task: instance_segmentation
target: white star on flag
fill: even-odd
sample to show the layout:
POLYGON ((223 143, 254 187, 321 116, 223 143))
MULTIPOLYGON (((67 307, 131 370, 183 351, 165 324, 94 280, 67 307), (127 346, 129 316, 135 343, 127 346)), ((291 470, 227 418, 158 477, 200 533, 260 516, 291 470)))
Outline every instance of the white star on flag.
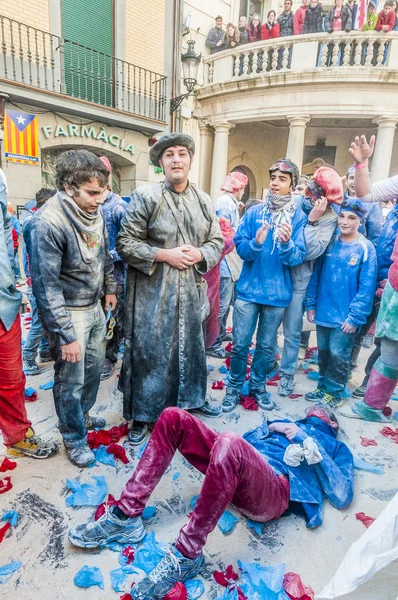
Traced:
POLYGON ((18 124, 22 124, 22 125, 24 124, 26 119, 22 117, 22 115, 18 116, 20 117, 17 117, 18 124))

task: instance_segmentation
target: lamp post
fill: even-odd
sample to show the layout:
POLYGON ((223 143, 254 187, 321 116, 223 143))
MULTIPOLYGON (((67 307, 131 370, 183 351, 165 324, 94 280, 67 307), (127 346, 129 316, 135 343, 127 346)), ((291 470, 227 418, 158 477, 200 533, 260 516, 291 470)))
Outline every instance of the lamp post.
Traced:
POLYGON ((185 54, 181 56, 182 67, 183 71, 183 82, 188 92, 186 93, 171 99, 170 104, 170 112, 172 113, 176 111, 186 97, 191 96, 197 83, 197 74, 202 55, 196 55, 194 48, 195 42, 192 40, 188 40, 188 48, 185 54))

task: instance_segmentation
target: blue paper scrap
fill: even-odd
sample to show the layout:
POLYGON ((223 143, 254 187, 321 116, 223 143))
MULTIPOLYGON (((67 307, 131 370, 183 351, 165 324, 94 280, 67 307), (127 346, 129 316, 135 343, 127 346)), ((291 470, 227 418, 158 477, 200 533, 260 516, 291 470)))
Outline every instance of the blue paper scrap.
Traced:
POLYGON ((116 468, 115 456, 114 455, 107 452, 107 447, 103 445, 102 445, 98 448, 93 450, 94 453, 97 461, 103 464, 112 466, 116 468))
POLYGON ((137 454, 137 458, 140 459, 142 456, 144 452, 148 442, 144 442, 146 443, 142 444, 137 454))
POLYGON ((247 519, 247 526, 255 530, 257 534, 261 536, 262 534, 262 528, 264 524, 264 523, 257 522, 250 519, 247 519))
POLYGON ((137 574, 138 570, 131 565, 124 565, 126 566, 110 571, 111 581, 111 585, 115 592, 124 592, 128 573, 129 574, 137 574))
POLYGON ((368 471, 375 474, 384 474, 385 472, 383 468, 379 467, 376 466, 366 461, 355 456, 354 457, 354 467, 360 470, 363 470, 368 471))
POLYGON ((222 515, 219 520, 217 524, 223 534, 231 533, 235 527, 239 520, 238 518, 233 515, 230 511, 226 510, 222 515))
POLYGON ((134 560, 134 566, 148 574, 153 570, 164 556, 164 551, 161 549, 166 545, 163 543, 158 543, 155 537, 155 533, 153 532, 147 534, 143 542, 137 547, 134 560))
POLYGON ((75 585, 79 587, 86 588, 93 586, 97 586, 104 590, 104 583, 103 576, 101 570, 97 567, 90 567, 85 564, 75 576, 74 581, 75 585))
POLYGON ((104 476, 92 476, 90 483, 82 483, 77 480, 66 480, 66 487, 70 489, 73 493, 71 495, 67 496, 65 502, 67 507, 74 506, 97 506, 105 500, 108 491, 106 482, 104 476))
POLYGON ((0 584, 4 584, 8 582, 11 578, 14 572, 18 570, 22 567, 22 563, 18 561, 15 561, 0 567, 0 584))
POLYGON ((181 473, 180 472, 176 472, 173 476, 172 479, 173 481, 177 480, 180 476, 181 473))
POLYGON ((311 379, 312 380, 318 380, 319 378, 319 372, 311 371, 308 373, 307 374, 307 378, 311 379))
POLYGON ((11 526, 15 527, 16 524, 19 516, 18 512, 13 510, 9 511, 4 510, 3 513, 1 520, 10 522, 11 526))
POLYGON ((36 389, 32 387, 27 387, 29 388, 25 388, 25 396, 30 397, 34 394, 37 393, 36 389))
POLYGON ((52 380, 49 381, 39 386, 39 388, 43 390, 47 390, 52 389, 54 385, 54 381, 52 380))
POLYGON ((188 600, 196 600, 204 594, 205 590, 203 582, 200 580, 192 579, 184 582, 187 592, 188 600))
POLYGON ((147 506, 144 510, 142 514, 142 518, 146 520, 148 520, 152 518, 155 514, 157 512, 157 508, 154 506, 147 506))
POLYGON ((219 368, 219 372, 222 373, 227 373, 228 371, 228 370, 225 364, 222 364, 219 368))

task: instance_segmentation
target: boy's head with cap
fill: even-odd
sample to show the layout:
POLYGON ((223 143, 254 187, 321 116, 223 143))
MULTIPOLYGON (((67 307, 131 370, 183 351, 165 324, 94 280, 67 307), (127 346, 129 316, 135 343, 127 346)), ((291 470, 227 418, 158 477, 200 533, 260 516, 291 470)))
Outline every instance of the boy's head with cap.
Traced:
POLYGON ((340 176, 334 168, 326 166, 321 166, 315 171, 313 179, 309 184, 306 191, 306 196, 314 203, 322 197, 326 197, 328 204, 341 204, 343 197, 343 188, 340 176))
POLYGON ((360 226, 364 223, 366 216, 366 210, 361 202, 355 199, 351 199, 349 200, 345 200, 341 205, 341 209, 338 218, 338 226, 343 237, 352 236, 357 233, 360 226))

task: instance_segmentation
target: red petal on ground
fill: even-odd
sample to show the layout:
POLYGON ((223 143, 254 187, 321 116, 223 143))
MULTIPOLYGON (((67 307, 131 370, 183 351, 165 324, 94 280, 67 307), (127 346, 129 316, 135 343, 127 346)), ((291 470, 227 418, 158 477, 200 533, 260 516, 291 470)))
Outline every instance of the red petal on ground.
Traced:
POLYGON ((307 359, 311 358, 314 353, 318 351, 318 347, 314 347, 310 348, 307 348, 306 351, 305 355, 305 359, 307 359))
POLYGON ((303 394, 297 394, 293 393, 289 395, 290 400, 291 399, 295 399, 301 397, 303 397, 303 394))
POLYGON ((366 514, 362 512, 360 513, 356 513, 355 515, 356 519, 360 521, 364 524, 366 528, 370 527, 370 526, 376 519, 372 517, 365 515, 366 514))
POLYGON ((258 405, 254 398, 249 395, 245 395, 247 396, 241 396, 240 399, 240 404, 242 405, 244 409, 254 411, 258 411, 258 405))
POLYGON ((315 370, 311 368, 307 368, 304 372, 306 374, 307 374, 311 372, 315 370))
POLYGON ((394 431, 391 427, 385 426, 380 432, 383 436, 388 438, 389 439, 390 439, 396 443, 398 443, 398 428, 394 431))
POLYGON ((2 462, 0 466, 0 472, 4 472, 15 469, 18 463, 11 461, 6 457, 2 462))
POLYGON ((129 463, 129 459, 127 457, 125 449, 120 445, 115 443, 111 443, 108 447, 107 449, 107 453, 112 454, 117 458, 121 460, 124 464, 128 464, 129 463))
POLYGON ((224 381, 220 380, 219 381, 215 381, 213 382, 211 387, 215 390, 223 390, 225 385, 224 381))
POLYGON ((108 494, 108 498, 106 502, 104 502, 97 507, 94 517, 95 520, 97 520, 104 514, 105 514, 106 507, 107 505, 111 506, 116 505, 119 503, 117 502, 112 494, 108 494))
POLYGON ((122 551, 122 555, 126 557, 127 559, 127 564, 129 564, 133 562, 135 557, 135 549, 131 546, 126 546, 122 551))
POLYGON ((7 532, 11 527, 11 523, 9 522, 8 522, 1 528, 0 529, 0 543, 3 541, 4 537, 7 532))
POLYGON ((0 494, 6 493, 7 492, 13 487, 11 482, 11 478, 10 477, 6 477, 2 480, 0 480, 0 494))
POLYGON ((188 596, 186 588, 184 584, 180 582, 179 582, 175 584, 175 585, 166 596, 164 596, 163 600, 188 600, 188 596))
POLYGON ((376 446, 379 444, 375 441, 377 440, 365 438, 361 436, 361 445, 365 447, 372 446, 376 446))
POLYGON ((267 380, 267 383, 269 386, 270 382, 276 382, 280 380, 280 376, 279 373, 276 373, 274 376, 267 380))
POLYGON ((124 594, 124 595, 120 597, 120 600, 133 600, 131 595, 128 593, 124 594))
POLYGON ((240 587, 237 587, 238 593, 238 600, 248 600, 248 599, 243 593, 240 587))
POLYGON ((387 406, 383 409, 383 412, 382 410, 384 416, 391 416, 392 412, 392 411, 391 407, 387 406))
POLYGON ((283 588, 284 590, 291 600, 314 600, 315 594, 313 590, 310 586, 304 585, 299 575, 292 572, 289 572, 285 574, 283 582, 283 588))
POLYGON ((225 360, 225 364, 228 370, 230 370, 231 357, 229 356, 227 356, 225 360))
POLYGON ((267 381, 266 384, 267 385, 275 387, 279 386, 277 385, 279 384, 275 381, 267 381))
POLYGON ((232 342, 230 342, 225 346, 225 350, 228 352, 231 352, 232 350, 232 342))
POLYGON ((25 394, 25 402, 34 402, 38 399, 38 395, 35 391, 35 393, 31 394, 31 396, 26 396, 25 394))

